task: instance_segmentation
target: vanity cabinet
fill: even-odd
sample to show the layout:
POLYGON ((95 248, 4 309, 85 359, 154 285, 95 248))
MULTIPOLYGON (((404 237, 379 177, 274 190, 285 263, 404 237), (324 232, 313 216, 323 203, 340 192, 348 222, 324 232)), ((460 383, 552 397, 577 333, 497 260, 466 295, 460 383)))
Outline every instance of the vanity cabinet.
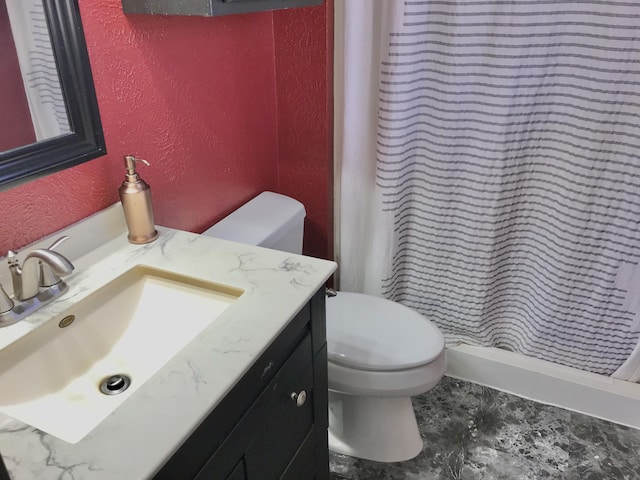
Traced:
POLYGON ((325 296, 322 290, 317 292, 309 303, 300 311, 228 394, 208 416, 155 476, 157 480, 195 479, 202 480, 329 480, 327 435, 328 419, 327 355, 326 350, 325 296))
POLYGON ((4 465, 1 454, 0 455, 0 480, 9 480, 9 476, 5 466, 4 465))

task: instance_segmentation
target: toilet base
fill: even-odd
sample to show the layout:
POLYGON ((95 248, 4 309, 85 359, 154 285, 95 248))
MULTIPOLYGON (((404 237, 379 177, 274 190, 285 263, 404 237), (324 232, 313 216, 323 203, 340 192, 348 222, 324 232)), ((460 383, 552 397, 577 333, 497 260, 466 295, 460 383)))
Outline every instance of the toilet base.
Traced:
POLYGON ((419 433, 415 414, 409 397, 372 397, 343 394, 329 390, 329 449, 335 452, 360 458, 382 462, 395 462, 408 460, 415 457, 422 451, 423 443, 419 433))

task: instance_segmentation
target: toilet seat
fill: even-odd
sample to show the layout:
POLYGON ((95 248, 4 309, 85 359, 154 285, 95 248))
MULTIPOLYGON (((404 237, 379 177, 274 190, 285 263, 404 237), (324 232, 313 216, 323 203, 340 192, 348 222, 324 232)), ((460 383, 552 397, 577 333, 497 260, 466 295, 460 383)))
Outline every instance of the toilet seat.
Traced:
POLYGON ((378 397, 407 397, 419 395, 431 389, 440 381, 446 370, 447 364, 445 351, 443 350, 440 355, 429 364, 410 369, 393 371, 377 371, 356 369, 344 366, 331 361, 328 362, 328 390, 345 394, 378 397))
POLYGON ((346 368, 378 372, 389 372, 415 369, 429 364, 444 353, 444 336, 436 326, 417 312, 398 303, 369 295, 347 292, 339 292, 337 296, 328 298, 326 303, 327 313, 327 345, 329 361, 346 368))

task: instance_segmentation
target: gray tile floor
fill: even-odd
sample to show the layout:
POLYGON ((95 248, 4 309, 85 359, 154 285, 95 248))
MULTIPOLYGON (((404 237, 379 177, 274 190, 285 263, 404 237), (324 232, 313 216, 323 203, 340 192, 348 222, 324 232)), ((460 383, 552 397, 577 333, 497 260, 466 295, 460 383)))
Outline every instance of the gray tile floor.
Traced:
POLYGON ((357 459, 332 453, 330 458, 331 480, 523 480, 546 479, 581 480, 640 480, 640 431, 554 407, 544 405, 474 384, 445 377, 441 383, 431 391, 413 400, 425 448, 419 456, 407 462, 385 464, 357 459))

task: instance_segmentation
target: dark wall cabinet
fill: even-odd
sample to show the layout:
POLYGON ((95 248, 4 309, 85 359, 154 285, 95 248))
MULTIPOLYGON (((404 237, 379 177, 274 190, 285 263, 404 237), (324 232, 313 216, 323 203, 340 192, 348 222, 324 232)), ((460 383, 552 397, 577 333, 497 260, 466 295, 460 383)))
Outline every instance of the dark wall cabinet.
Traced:
POLYGON ((156 475, 157 480, 195 479, 204 480, 329 480, 327 433, 328 420, 327 405, 327 366, 324 293, 320 290, 286 328, 237 384, 156 475))
POLYGON ((321 5, 323 0, 191 0, 187 1, 177 0, 122 0, 124 13, 142 14, 184 15, 201 16, 215 16, 271 10, 317 5, 321 5))

